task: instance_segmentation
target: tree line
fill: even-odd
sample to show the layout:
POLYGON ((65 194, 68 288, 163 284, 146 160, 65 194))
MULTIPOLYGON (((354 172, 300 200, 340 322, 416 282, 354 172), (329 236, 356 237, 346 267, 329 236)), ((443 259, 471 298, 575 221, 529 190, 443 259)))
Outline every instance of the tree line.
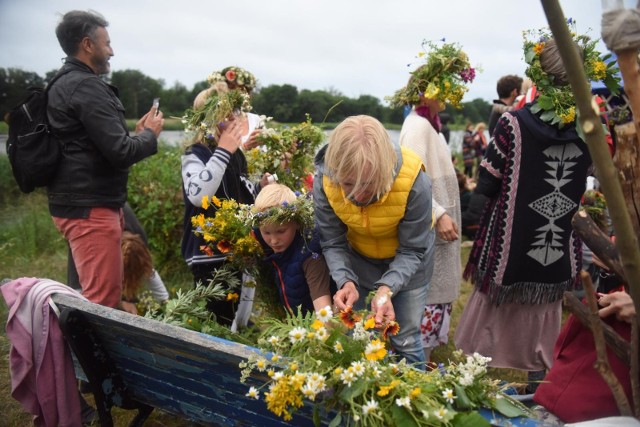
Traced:
MULTIPOLYGON (((289 84, 258 87, 253 95, 252 103, 255 112, 271 117, 276 121, 286 123, 303 122, 309 114, 314 123, 331 122, 338 122, 351 115, 366 114, 375 117, 384 123, 401 125, 404 117, 402 109, 388 107, 379 99, 370 95, 361 95, 357 98, 350 98, 333 89, 325 90, 313 90, 301 89, 289 84)), ((117 86, 120 98, 126 110, 126 117, 132 119, 138 118, 148 111, 155 97, 161 97, 161 108, 166 117, 181 117, 186 109, 190 107, 196 95, 209 86, 206 81, 197 82, 191 89, 178 82, 167 88, 164 79, 154 79, 137 70, 114 71, 105 78, 108 83, 117 86)), ((2 117, 14 106, 25 97, 30 87, 42 87, 53 78, 58 70, 52 70, 41 76, 36 73, 16 68, 0 68, 0 112, 2 117)), ((445 111, 450 117, 450 127, 463 126, 467 123, 477 123, 488 119, 491 107, 487 101, 479 98, 462 103, 462 108, 458 110, 448 105, 445 111)))

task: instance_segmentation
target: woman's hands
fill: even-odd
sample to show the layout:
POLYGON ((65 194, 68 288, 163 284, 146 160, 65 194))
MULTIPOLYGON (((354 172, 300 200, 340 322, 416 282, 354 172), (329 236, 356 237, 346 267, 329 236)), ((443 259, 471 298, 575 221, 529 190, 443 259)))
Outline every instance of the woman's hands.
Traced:
POLYGON ((381 285, 378 289, 371 303, 371 309, 375 316, 375 323, 377 328, 381 328, 388 323, 395 320, 395 311, 391 299, 392 293, 389 287, 385 285, 381 285))
POLYGON ((333 298, 334 304, 337 311, 341 311, 353 307, 353 305, 359 298, 359 293, 354 282, 348 281, 343 285, 341 289, 337 291, 333 298))
MULTIPOLYGON (((371 303, 371 309, 375 316, 376 327, 382 327, 390 322, 395 320, 395 311, 391 299, 392 293, 389 287, 385 285, 381 285, 378 289, 371 303)), ((359 299, 359 293, 354 282, 349 281, 344 284, 340 290, 333 296, 334 306, 336 311, 340 311, 352 308, 354 303, 359 299)))
POLYGON ((436 221, 436 231, 439 237, 443 240, 448 242, 452 242, 458 239, 459 235, 458 226, 446 212, 436 221))

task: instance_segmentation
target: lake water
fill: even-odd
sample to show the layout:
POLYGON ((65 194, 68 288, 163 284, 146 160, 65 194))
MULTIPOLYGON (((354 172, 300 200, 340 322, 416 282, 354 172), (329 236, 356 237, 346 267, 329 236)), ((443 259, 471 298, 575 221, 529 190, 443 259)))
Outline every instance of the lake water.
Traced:
MULTIPOLYGON (((182 131, 162 131, 160 138, 170 145, 179 145, 185 137, 185 133, 182 131)), ((461 150, 463 131, 450 131, 450 140, 449 144, 452 152, 458 154, 461 150)), ((6 147, 7 134, 0 134, 0 154, 6 154, 6 147)), ((400 131, 396 130, 390 130, 389 133, 392 140, 397 143, 399 138, 400 131)), ((331 131, 326 131, 327 135, 331 131)))
MULTIPOLYGON (((185 133, 182 131, 163 131, 160 137, 160 139, 171 145, 178 145, 182 142, 185 137, 185 133)), ((452 152, 457 153, 461 151, 463 131, 450 131, 450 140, 449 144, 452 152)), ((390 130, 389 133, 392 141, 397 143, 399 138, 400 130, 390 130)), ((324 132, 328 135, 331 132, 329 131, 324 132)))

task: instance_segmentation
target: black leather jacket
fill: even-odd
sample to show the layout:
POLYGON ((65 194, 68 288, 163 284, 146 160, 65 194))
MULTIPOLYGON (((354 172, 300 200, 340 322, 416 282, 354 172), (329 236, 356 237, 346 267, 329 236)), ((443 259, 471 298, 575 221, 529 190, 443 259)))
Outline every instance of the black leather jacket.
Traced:
POLYGON ((146 129, 137 136, 131 137, 126 127, 124 107, 118 98, 117 89, 105 83, 85 64, 73 57, 68 57, 63 67, 73 69, 58 79, 50 89, 48 95, 48 117, 53 131, 63 145, 63 154, 56 176, 51 184, 47 187, 49 204, 57 206, 92 207, 108 207, 119 208, 123 206, 127 197, 127 184, 129 167, 141 160, 157 152, 157 139, 151 130, 146 129))

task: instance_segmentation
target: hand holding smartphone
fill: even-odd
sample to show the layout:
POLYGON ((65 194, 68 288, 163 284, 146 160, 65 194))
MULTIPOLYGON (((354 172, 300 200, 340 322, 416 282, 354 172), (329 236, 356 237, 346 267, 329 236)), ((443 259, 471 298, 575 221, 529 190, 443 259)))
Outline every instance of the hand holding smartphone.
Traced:
POLYGON ((159 104, 160 98, 155 98, 153 99, 152 108, 153 106, 156 110, 155 114, 157 115, 157 114, 159 110, 159 104))

